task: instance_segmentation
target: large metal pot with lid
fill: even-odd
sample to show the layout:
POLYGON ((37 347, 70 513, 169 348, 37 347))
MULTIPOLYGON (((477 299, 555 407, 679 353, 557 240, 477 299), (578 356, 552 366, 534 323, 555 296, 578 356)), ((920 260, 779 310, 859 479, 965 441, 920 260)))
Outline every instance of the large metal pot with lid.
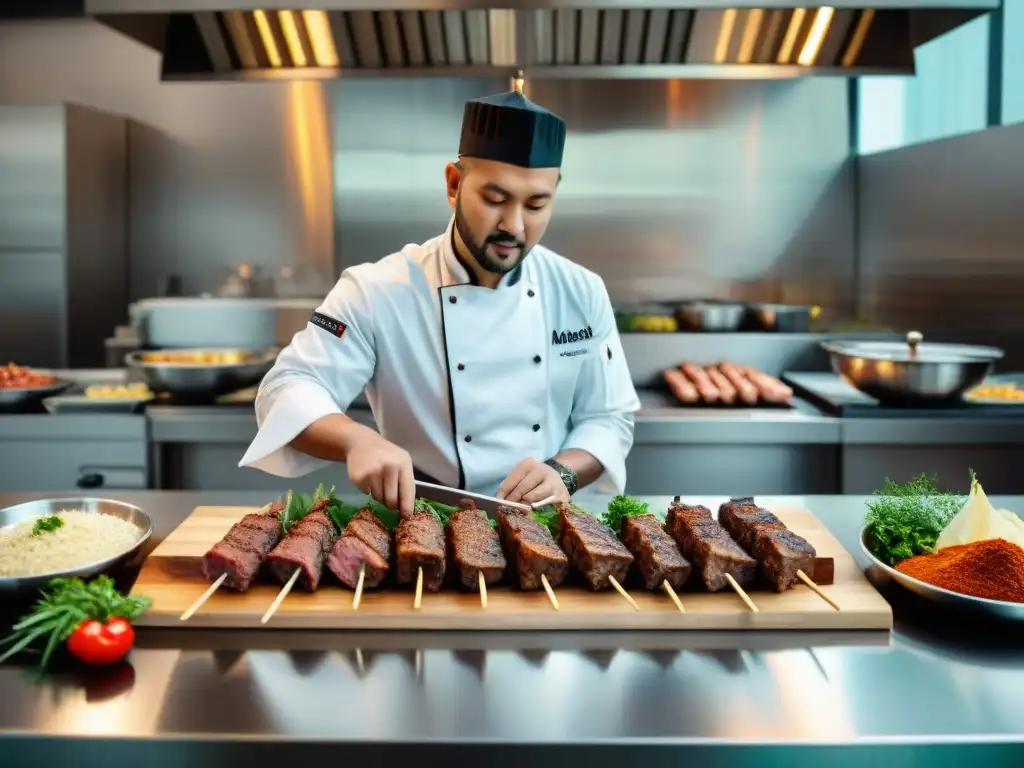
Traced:
POLYGON ((1003 351, 993 347, 939 343, 924 343, 922 333, 913 330, 907 334, 906 342, 850 341, 823 341, 822 346, 829 354, 833 370, 856 389, 882 402, 905 405, 943 404, 959 400, 968 391, 980 384, 1004 355, 1003 351))

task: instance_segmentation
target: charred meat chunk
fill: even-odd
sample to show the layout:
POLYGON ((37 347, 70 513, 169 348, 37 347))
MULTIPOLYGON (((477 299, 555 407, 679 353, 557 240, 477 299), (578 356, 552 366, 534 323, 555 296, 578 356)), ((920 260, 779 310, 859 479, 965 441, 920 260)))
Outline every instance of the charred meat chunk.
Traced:
POLYGON ((718 520, 734 540, 748 553, 752 553, 753 549, 755 534, 757 530, 770 528, 779 529, 785 529, 785 525, 773 514, 767 510, 757 507, 752 501, 742 500, 733 500, 722 504, 719 508, 718 520))
POLYGON ((763 574, 778 592, 783 592, 798 581, 797 572, 801 570, 806 574, 814 574, 816 551, 804 538, 791 531, 772 513, 749 502, 728 502, 720 507, 719 516, 730 533, 757 561, 763 574))
POLYGON ((395 531, 395 545, 397 561, 396 572, 398 584, 416 583, 418 569, 423 568, 423 589, 432 592, 440 591, 444 578, 446 566, 445 536, 440 520, 431 511, 418 509, 410 515, 403 517, 395 531))
POLYGON ((447 530, 451 556, 458 570, 459 582, 465 588, 471 590, 479 590, 479 580, 478 573, 482 573, 486 584, 491 585, 500 580, 507 564, 500 542, 498 532, 491 527, 487 514, 478 509, 472 501, 464 501, 462 506, 452 514, 447 525, 447 530))
POLYGON ((650 590, 657 589, 666 581, 675 589, 681 588, 691 573, 691 564, 682 555, 673 539, 668 534, 656 516, 651 513, 623 518, 622 526, 622 538, 627 548, 634 556, 646 588, 650 590))
POLYGON ((287 582, 292 576, 296 569, 300 570, 299 584, 308 592, 316 591, 322 575, 325 560, 338 538, 338 531, 324 510, 330 501, 325 500, 317 503, 289 532, 267 557, 267 564, 273 574, 283 582, 287 582))
POLYGON ((244 592, 251 586, 268 554, 281 541, 282 533, 278 517, 283 505, 276 503, 268 506, 263 513, 248 514, 232 526, 226 535, 205 554, 201 565, 204 578, 212 582, 222 575, 228 574, 222 586, 235 591, 244 592))
POLYGON ((569 559, 556 543, 548 528, 536 520, 528 513, 508 507, 500 507, 498 517, 499 537, 510 559, 515 562, 520 588, 528 591, 542 588, 542 575, 546 577, 551 587, 556 587, 564 581, 569 569, 569 559))
POLYGON ((683 505, 677 496, 669 508, 667 518, 668 531, 679 547, 681 554, 695 565, 706 588, 713 592, 728 586, 727 573, 741 586, 747 586, 756 576, 757 564, 728 534, 706 507, 683 505))
POLYGON ((590 514, 574 509, 570 503, 559 503, 562 547, 572 563, 582 574, 592 589, 597 590, 610 587, 610 576, 620 582, 624 581, 634 558, 610 528, 590 514))
POLYGON ((360 569, 364 568, 364 588, 376 588, 384 578, 389 568, 391 544, 389 531, 382 521, 373 514, 369 508, 363 508, 356 513, 346 526, 327 558, 327 567, 342 583, 351 588, 355 589, 358 583, 360 569))

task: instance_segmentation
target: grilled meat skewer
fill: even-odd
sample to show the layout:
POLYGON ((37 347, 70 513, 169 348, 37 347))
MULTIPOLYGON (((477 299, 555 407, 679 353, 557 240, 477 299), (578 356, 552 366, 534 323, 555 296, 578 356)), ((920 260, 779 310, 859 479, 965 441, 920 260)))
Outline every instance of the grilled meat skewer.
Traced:
POLYGON ((707 589, 712 592, 720 590, 729 585, 726 574, 730 575, 741 586, 747 586, 754 578, 757 571, 757 562, 739 546, 704 506, 691 506, 682 504, 678 495, 670 505, 667 516, 667 529, 679 547, 681 554, 695 565, 707 589))
POLYGON ((231 527, 225 536, 204 555, 202 562, 203 577, 212 583, 225 576, 222 586, 237 592, 244 592, 248 590, 271 550, 278 545, 282 537, 279 515, 286 508, 279 502, 273 502, 258 513, 246 515, 231 527))

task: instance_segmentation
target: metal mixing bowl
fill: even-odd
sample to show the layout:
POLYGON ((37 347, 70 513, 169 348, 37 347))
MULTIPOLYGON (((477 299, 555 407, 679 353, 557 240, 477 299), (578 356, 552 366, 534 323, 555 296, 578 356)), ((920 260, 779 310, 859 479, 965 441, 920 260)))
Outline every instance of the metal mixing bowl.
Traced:
POLYGON ((744 304, 731 302, 699 301, 692 301, 680 304, 676 311, 676 317, 680 324, 694 330, 712 332, 729 332, 738 330, 744 320, 746 309, 744 304))
POLYGON ((1002 350, 991 347, 954 344, 924 343, 920 333, 911 330, 905 342, 828 341, 821 346, 828 352, 833 370, 852 386, 881 402, 904 405, 944 404, 962 399, 963 394, 981 383, 1004 354, 1002 350))
POLYGON ((273 366, 277 356, 277 350, 179 349, 174 349, 173 355, 194 356, 240 353, 246 356, 243 361, 227 363, 194 362, 162 362, 149 360, 145 358, 162 353, 139 351, 129 353, 124 360, 129 369, 137 370, 151 390, 156 393, 166 392, 176 396, 191 398, 212 398, 258 384, 273 366))
POLYGON ((124 551, 102 560, 84 564, 73 568, 19 577, 0 577, 0 596, 28 596, 37 592, 51 580, 58 577, 75 577, 90 578, 115 569, 130 562, 153 533, 153 519, 143 510, 133 505, 109 499, 80 497, 73 498, 38 500, 0 509, 0 529, 24 521, 53 515, 63 511, 79 511, 88 513, 112 515, 132 523, 139 528, 139 537, 133 545, 124 551))

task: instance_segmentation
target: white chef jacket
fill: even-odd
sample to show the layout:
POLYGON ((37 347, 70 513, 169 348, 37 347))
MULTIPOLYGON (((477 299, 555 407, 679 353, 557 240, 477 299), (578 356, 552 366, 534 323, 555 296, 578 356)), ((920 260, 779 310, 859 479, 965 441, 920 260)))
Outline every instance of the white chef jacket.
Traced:
POLYGON ((306 327, 295 335, 260 385, 255 404, 259 431, 240 463, 286 478, 300 476, 330 464, 291 448, 289 443, 309 425, 328 414, 343 413, 364 388, 380 434, 409 452, 419 476, 450 486, 492 496, 515 466, 527 456, 543 461, 570 447, 586 450, 605 468, 595 487, 610 494, 625 491, 625 459, 633 443, 634 414, 639 408, 606 289, 599 276, 541 246, 536 246, 518 268, 503 276, 497 290, 474 285, 452 249, 453 216, 445 233, 421 245, 412 244, 380 261, 347 268, 306 327))

